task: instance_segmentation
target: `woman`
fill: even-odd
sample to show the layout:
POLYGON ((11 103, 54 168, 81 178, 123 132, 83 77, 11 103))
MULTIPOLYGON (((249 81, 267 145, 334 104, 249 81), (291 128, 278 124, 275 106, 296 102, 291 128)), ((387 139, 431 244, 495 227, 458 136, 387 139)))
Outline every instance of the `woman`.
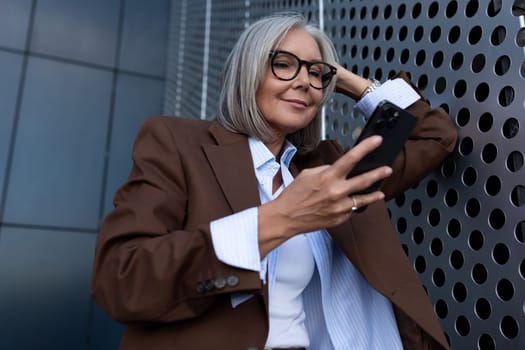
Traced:
POLYGON ((217 122, 167 117, 150 118, 139 131, 133 150, 134 165, 127 183, 115 194, 115 208, 104 221, 97 242, 92 291, 96 302, 115 319, 127 324, 120 349, 444 349, 448 346, 425 293, 400 246, 390 222, 385 200, 416 184, 453 150, 457 133, 443 109, 431 109, 403 74, 379 86, 336 65, 335 52, 328 38, 299 15, 275 15, 257 21, 243 32, 226 63, 217 122), (391 168, 385 166, 347 180, 346 175, 363 156, 378 146, 382 139, 373 136, 344 154, 334 141, 320 142, 320 108, 334 89, 360 101, 355 106, 367 115, 383 97, 411 112, 419 120, 409 140, 391 168), (354 194, 383 179, 381 190, 367 194, 354 194), (355 212, 357 206, 367 210, 355 212))

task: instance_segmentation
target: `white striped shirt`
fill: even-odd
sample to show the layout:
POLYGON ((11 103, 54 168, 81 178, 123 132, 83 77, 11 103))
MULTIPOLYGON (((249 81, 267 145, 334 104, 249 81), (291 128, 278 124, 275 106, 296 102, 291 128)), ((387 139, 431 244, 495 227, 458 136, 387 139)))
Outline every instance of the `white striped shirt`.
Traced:
MULTIPOLYGON (((401 343, 391 303, 371 287, 336 245, 324 229, 306 234, 315 261, 316 271, 303 294, 303 304, 306 317, 305 323, 309 339, 308 349, 321 350, 338 350, 361 349, 365 350, 402 349, 401 343)), ((212 222, 210 227, 215 251, 219 260, 229 265, 259 272, 262 281, 266 282, 266 273, 268 268, 270 309, 272 305, 272 294, 277 268, 277 248, 261 260, 259 253, 257 227, 257 208, 250 208, 243 211, 212 222)), ((373 92, 365 96, 354 108, 368 117, 379 102, 385 98, 402 108, 406 108, 419 99, 419 95, 401 78, 388 81, 373 92)), ((260 172, 269 171, 276 172, 281 169, 284 188, 294 180, 288 169, 296 148, 288 143, 279 163, 275 162, 275 158, 260 141, 250 138, 249 143, 255 170, 258 178, 265 175, 260 172), (270 166, 260 167, 264 164, 273 164, 270 166)), ((233 294, 232 304, 233 308, 252 296, 249 294, 233 294)), ((282 346, 303 346, 308 344, 299 336, 295 344, 270 344, 275 347, 282 346)), ((259 186, 262 204, 271 199, 264 191, 262 186, 259 186)))

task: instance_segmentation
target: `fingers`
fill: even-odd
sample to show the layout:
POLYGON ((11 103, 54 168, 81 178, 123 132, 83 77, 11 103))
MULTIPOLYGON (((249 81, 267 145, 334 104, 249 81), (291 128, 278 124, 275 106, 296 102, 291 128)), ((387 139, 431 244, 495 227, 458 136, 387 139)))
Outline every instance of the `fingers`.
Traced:
POLYGON ((367 138, 360 142, 347 152, 341 157, 332 165, 332 169, 335 171, 337 176, 346 176, 355 165, 364 157, 369 153, 375 149, 380 145, 382 141, 382 137, 376 135, 367 138))

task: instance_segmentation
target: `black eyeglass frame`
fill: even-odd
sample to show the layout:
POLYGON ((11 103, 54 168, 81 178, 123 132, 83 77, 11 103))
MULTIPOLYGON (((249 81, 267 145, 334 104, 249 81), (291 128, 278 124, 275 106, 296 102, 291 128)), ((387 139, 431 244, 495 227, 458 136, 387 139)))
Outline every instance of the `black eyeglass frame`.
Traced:
POLYGON ((321 88, 313 86, 310 81, 309 85, 313 88, 319 90, 325 89, 330 83, 337 71, 337 68, 325 62, 321 61, 310 61, 302 60, 294 54, 288 51, 282 50, 271 50, 269 54, 271 70, 275 77, 280 80, 285 81, 289 81, 295 79, 299 73, 303 65, 305 65, 308 71, 312 65, 317 64, 323 64, 327 66, 330 71, 325 74, 321 77, 321 82, 322 86, 321 88), (296 59, 299 63, 297 70, 292 77, 287 79, 280 77, 275 73, 274 68, 273 61, 276 56, 281 53, 284 53, 290 55, 296 59), (322 83, 326 81, 326 84, 322 83))

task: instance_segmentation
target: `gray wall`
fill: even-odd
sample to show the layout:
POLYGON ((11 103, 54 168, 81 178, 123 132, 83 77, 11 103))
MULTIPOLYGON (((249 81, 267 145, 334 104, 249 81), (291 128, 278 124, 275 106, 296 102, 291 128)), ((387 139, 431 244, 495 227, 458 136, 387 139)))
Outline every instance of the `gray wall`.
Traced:
POLYGON ((170 4, 168 0, 143 1, 139 0, 0 0, 0 349, 116 349, 122 327, 107 317, 90 300, 89 291, 95 239, 101 219, 111 206, 111 198, 117 186, 125 180, 130 167, 131 143, 141 122, 148 116, 162 112, 165 78, 166 43, 168 39, 170 4))
MULTIPOLYGON (((443 165, 414 188, 389 203, 393 223, 399 234, 400 241, 429 294, 437 314, 454 349, 525 349, 525 236, 525 170, 523 166, 525 143, 521 126, 525 123, 525 66, 524 55, 525 37, 524 2, 520 0, 358 1, 259 0, 205 1, 180 0, 171 23, 180 23, 171 39, 165 111, 172 114, 211 119, 216 108, 222 64, 237 37, 246 25, 258 18, 273 12, 294 9, 302 12, 309 18, 323 23, 325 30, 334 41, 342 63, 355 72, 370 78, 385 80, 398 70, 406 70, 432 104, 446 109, 458 127, 460 136, 457 151, 443 165)), ((352 131, 365 122, 352 113, 353 101, 336 95, 326 108, 325 137, 338 139, 345 148, 353 144, 352 131)))

